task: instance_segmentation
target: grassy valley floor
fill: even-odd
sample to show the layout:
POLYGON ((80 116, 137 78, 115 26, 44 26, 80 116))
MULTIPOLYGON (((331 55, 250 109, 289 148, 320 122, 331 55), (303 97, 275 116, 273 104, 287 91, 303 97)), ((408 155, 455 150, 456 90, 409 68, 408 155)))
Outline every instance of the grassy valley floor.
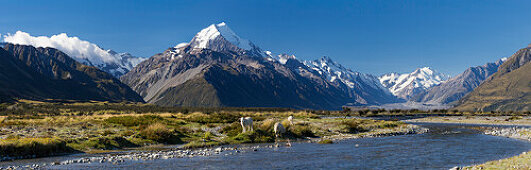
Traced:
POLYGON ((26 102, 22 104, 11 105, 3 108, 5 115, 0 117, 0 160, 7 160, 40 157, 82 152, 93 153, 125 150, 133 148, 183 144, 183 148, 193 148, 210 147, 219 145, 249 143, 263 143, 279 141, 290 139, 295 140, 300 139, 323 143, 330 143, 336 140, 351 138, 384 136, 417 133, 421 133, 425 130, 417 126, 397 121, 391 121, 339 118, 322 118, 318 115, 303 111, 277 111, 273 109, 258 111, 234 110, 198 110, 158 108, 150 105, 136 104, 89 103, 54 103, 26 102), (254 131, 242 133, 239 117, 252 117, 254 121, 254 131), (281 122, 287 131, 282 137, 276 138, 273 131, 273 125, 277 122, 281 122), (293 124, 286 120, 289 115, 294 117, 293 124))

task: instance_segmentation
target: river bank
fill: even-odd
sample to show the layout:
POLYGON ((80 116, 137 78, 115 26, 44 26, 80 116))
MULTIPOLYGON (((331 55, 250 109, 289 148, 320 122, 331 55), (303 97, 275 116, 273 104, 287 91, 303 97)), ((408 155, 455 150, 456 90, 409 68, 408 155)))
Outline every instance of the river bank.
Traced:
POLYGON ((483 163, 488 161, 510 157, 531 149, 530 143, 519 140, 484 135, 477 130, 465 128, 461 125, 439 124, 422 124, 421 126, 431 129, 427 133, 421 134, 390 136, 379 138, 369 137, 341 140, 337 140, 332 144, 319 144, 307 139, 293 140, 288 145, 286 141, 278 141, 278 147, 273 143, 226 145, 219 147, 192 149, 169 148, 161 151, 136 151, 94 154, 78 154, 69 156, 42 158, 27 160, 18 160, 11 162, 0 162, 0 167, 14 166, 23 167, 28 165, 37 164, 43 169, 196 169, 333 169, 449 169, 455 166, 463 166, 483 163), (89 163, 80 163, 92 159, 89 163), (205 156, 201 155, 205 152, 209 152, 205 156), (187 151, 190 156, 184 155, 187 151), (103 163, 98 162, 104 158, 103 163), (50 165, 53 161, 55 165, 50 165))
POLYGON ((292 143, 318 143, 323 140, 327 139, 336 142, 343 140, 359 138, 371 138, 402 135, 413 134, 419 134, 426 133, 428 129, 413 125, 400 126, 396 128, 376 129, 369 132, 365 132, 357 134, 340 133, 335 135, 319 137, 311 137, 300 139, 291 140, 289 139, 279 139, 278 142, 272 143, 260 143, 254 144, 250 143, 246 144, 230 145, 225 145, 212 147, 206 146, 193 149, 186 149, 184 144, 174 148, 157 150, 157 149, 146 151, 135 151, 127 152, 123 151, 119 152, 104 154, 98 154, 98 156, 89 156, 73 159, 36 164, 1 167, 0 169, 8 169, 27 168, 34 169, 42 167, 50 167, 63 165, 80 164, 103 163, 118 165, 125 162, 138 161, 147 161, 186 158, 203 157, 207 157, 215 155, 224 155, 243 154, 249 152, 256 152, 262 149, 281 148, 287 148, 291 147, 292 143))
MULTIPOLYGON (((479 170, 482 169, 517 169, 526 170, 531 169, 531 149, 530 151, 524 152, 519 155, 512 157, 504 159, 492 161, 477 165, 465 167, 463 169, 479 170)), ((490 127, 482 129, 483 133, 487 135, 498 136, 517 139, 524 140, 531 142, 531 127, 520 127, 522 128, 514 127, 490 127)))
POLYGON ((428 117, 412 119, 408 120, 404 120, 404 122, 419 123, 425 122, 432 123, 443 123, 462 124, 466 124, 489 125, 512 125, 531 126, 531 116, 437 116, 433 117, 428 117))
MULTIPOLYGON (((142 110, 144 106, 125 105, 114 108, 114 104, 83 104, 75 103, 68 107, 61 105, 62 109, 53 114, 12 115, 0 117, 0 161, 7 161, 17 159, 33 158, 78 153, 88 153, 113 152, 153 146, 171 146, 179 143, 183 149, 208 148, 223 145, 231 145, 249 143, 266 143, 289 140, 308 140, 316 143, 323 139, 334 140, 353 138, 388 136, 421 133, 425 131, 416 126, 397 121, 343 118, 322 118, 318 115, 304 111, 238 111, 190 112, 186 110, 174 113, 152 111, 157 107, 146 109, 146 113, 128 112, 120 109, 125 109, 142 110), (239 121, 239 117, 252 117, 254 131, 242 133, 242 127, 239 121), (286 133, 282 134, 280 138, 275 137, 273 125, 280 122, 286 129, 286 133), (294 116, 293 122, 286 120, 290 116, 294 116), (103 110, 98 110, 99 106, 103 110)), ((47 109, 54 109, 60 106, 51 107, 47 109)), ((42 112, 42 108, 38 111, 42 112)))

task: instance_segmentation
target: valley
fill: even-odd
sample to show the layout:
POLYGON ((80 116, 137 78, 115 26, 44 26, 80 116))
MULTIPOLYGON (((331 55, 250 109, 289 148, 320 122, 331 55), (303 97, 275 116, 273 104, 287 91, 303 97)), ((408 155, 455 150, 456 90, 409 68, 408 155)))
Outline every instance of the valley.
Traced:
POLYGON ((217 1, 199 1, 135 2, 104 1, 100 3, 71 1, 51 1, 31 3, 27 1, 5 1, 0 9, 6 13, 1 21, 0 44, 0 170, 29 169, 458 169, 531 169, 531 46, 525 20, 527 3, 486 2, 455 4, 408 1, 407 3, 362 1, 283 2, 255 1, 232 3, 217 1))

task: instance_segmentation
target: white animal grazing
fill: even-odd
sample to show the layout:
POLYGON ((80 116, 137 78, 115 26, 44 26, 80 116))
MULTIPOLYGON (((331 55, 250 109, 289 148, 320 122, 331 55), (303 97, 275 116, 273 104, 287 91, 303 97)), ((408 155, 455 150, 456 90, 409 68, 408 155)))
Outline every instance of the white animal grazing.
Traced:
POLYGON ((240 122, 242 126, 243 132, 245 132, 249 130, 250 128, 250 131, 254 131, 253 126, 253 121, 251 117, 241 117, 240 120, 240 122))
POLYGON ((293 125, 293 116, 290 116, 289 115, 288 120, 290 123, 290 125, 293 125))
POLYGON ((278 122, 274 124, 274 132, 276 137, 278 137, 280 135, 284 134, 286 131, 285 127, 282 124, 278 122))

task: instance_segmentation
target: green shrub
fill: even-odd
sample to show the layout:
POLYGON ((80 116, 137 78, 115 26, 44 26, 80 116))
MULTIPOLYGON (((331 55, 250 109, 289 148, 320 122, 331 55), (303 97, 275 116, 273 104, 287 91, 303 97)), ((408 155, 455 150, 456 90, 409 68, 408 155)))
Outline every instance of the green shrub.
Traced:
POLYGON ((112 136, 110 137, 100 137, 86 138, 82 138, 76 139, 69 141, 68 146, 80 150, 98 149, 109 150, 120 149, 128 147, 136 147, 140 146, 122 137, 116 136, 112 136))
POLYGON ((34 155, 38 157, 55 155, 63 153, 75 152, 76 151, 67 146, 65 141, 54 138, 14 138, 10 139, 4 139, 0 140, 0 156, 30 156, 34 155))
POLYGON ((315 135, 311 129, 309 125, 294 125, 293 127, 292 125, 291 131, 295 136, 296 137, 315 137, 315 135))
POLYGON ((212 140, 213 136, 214 137, 216 136, 214 135, 209 131, 205 132, 205 133, 203 137, 204 140, 208 141, 212 140))
POLYGON ((221 133, 226 135, 230 137, 236 136, 242 132, 242 128, 240 123, 238 122, 234 122, 229 125, 223 127, 220 131, 221 133))
POLYGON ((273 132, 274 127, 273 127, 276 122, 274 119, 268 119, 261 121, 261 122, 258 127, 259 127, 260 130, 267 132, 273 132))
POLYGON ((324 140, 321 140, 317 143, 322 144, 331 144, 335 143, 331 140, 327 139, 322 139, 324 140))
POLYGON ((346 130, 350 133, 355 133, 366 132, 367 130, 361 126, 362 123, 360 121, 356 120, 345 120, 341 122, 341 124, 346 126, 346 130))

